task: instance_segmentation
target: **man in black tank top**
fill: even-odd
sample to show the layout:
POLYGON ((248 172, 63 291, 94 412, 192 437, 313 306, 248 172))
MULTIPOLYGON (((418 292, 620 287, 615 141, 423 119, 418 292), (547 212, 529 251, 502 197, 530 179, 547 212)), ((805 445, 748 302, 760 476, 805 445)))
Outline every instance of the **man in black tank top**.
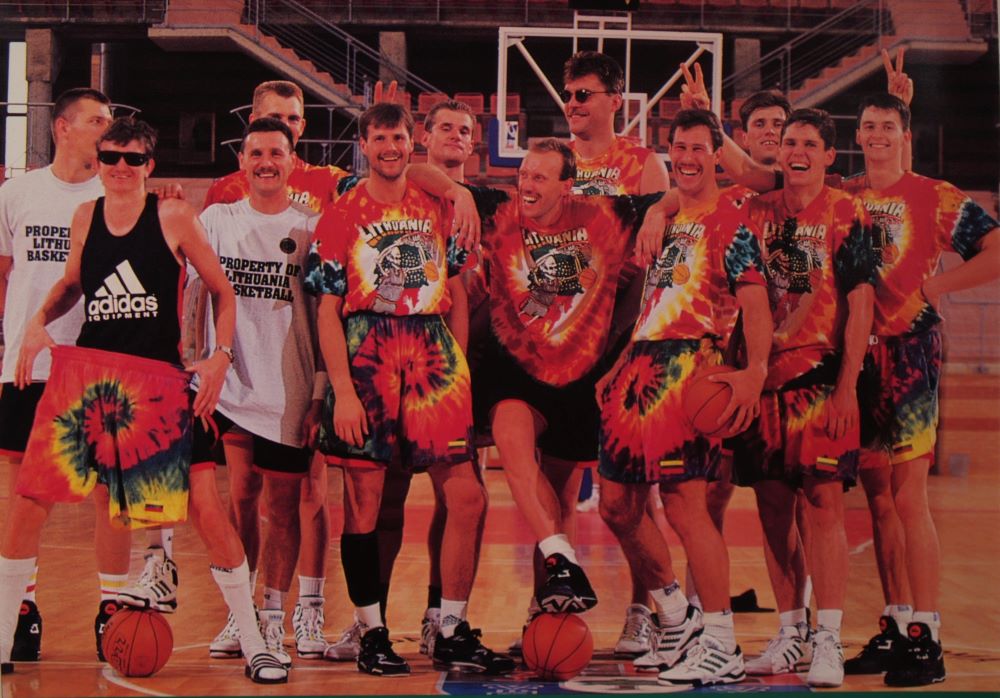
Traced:
MULTIPOLYGON (((44 327, 84 297, 86 320, 76 347, 54 347, 54 371, 40 402, 0 549, 0 664, 9 672, 11 643, 24 583, 34 566, 41 530, 54 501, 80 501, 98 483, 110 486, 112 516, 151 524, 183 520, 189 507, 192 520, 208 549, 212 573, 240 629, 247 676, 257 683, 287 682, 287 669, 265 649, 253 607, 245 553, 219 499, 212 468, 189 472, 193 420, 211 416, 232 358, 231 344, 235 319, 235 296, 191 206, 179 200, 160 201, 146 192, 146 181, 152 171, 156 133, 144 122, 118 118, 98 141, 99 171, 107 196, 79 206, 71 224, 69 256, 63 278, 53 287, 40 310, 27 325, 14 380, 22 388, 30 382, 31 368, 39 351, 54 344, 44 327), (178 299, 187 263, 195 268, 212 297, 219 345, 210 357, 183 370, 179 367, 180 309, 178 299), (198 373, 201 388, 192 403, 187 386, 188 373, 198 373)), ((176 567, 161 564, 119 599, 133 605, 169 610, 172 599, 156 591, 176 584, 176 567)))

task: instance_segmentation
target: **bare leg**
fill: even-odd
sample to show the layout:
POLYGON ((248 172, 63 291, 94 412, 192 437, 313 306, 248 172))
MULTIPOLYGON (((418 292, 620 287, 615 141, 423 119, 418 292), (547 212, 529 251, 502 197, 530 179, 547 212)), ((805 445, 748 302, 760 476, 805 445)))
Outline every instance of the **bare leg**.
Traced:
POLYGON ((685 549, 705 612, 720 612, 730 608, 729 587, 729 563, 728 554, 724 541, 708 513, 706 499, 707 482, 701 478, 660 486, 668 520, 681 539, 685 549))
POLYGON ((886 604, 912 604, 912 596, 907 575, 906 552, 906 539, 902 523, 896 510, 892 487, 893 469, 888 460, 888 454, 862 451, 862 467, 859 474, 867 499, 872 518, 874 546, 879 575, 886 604), (871 460, 879 461, 877 465, 869 464, 871 460))

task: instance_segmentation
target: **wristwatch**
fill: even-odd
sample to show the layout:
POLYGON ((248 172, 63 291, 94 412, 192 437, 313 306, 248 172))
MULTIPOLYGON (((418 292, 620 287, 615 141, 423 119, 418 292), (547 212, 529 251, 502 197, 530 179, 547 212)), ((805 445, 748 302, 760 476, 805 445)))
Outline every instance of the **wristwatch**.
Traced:
POLYGON ((231 364, 235 362, 235 355, 233 349, 229 346, 220 344, 215 347, 213 351, 221 352, 228 358, 231 364))

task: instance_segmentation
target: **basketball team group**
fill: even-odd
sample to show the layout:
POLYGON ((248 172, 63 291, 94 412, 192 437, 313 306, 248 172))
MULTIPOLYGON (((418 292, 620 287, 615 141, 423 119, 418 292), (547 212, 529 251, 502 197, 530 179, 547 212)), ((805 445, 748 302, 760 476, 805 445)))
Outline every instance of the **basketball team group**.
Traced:
POLYGON ((243 658, 247 678, 258 683, 288 682, 293 658, 356 662, 359 671, 384 676, 409 674, 385 624, 389 579, 402 540, 403 506, 414 473, 429 475, 436 504, 428 535, 430 574, 419 649, 440 668, 500 675, 514 671, 518 641, 505 654, 488 649, 466 616, 487 517, 487 496, 475 448, 494 443, 514 502, 538 543, 528 615, 584 612, 599 603, 577 549, 576 506, 585 467, 595 468, 600 512, 628 562, 633 588, 615 651, 672 688, 737 683, 750 676, 805 672, 809 686, 837 687, 847 674, 883 674, 888 686, 919 686, 945 680, 939 609, 940 553, 926 493, 938 419, 942 296, 1000 278, 997 221, 953 185, 911 172, 910 102, 914 92, 900 52, 883 56, 889 89, 858 104, 855 138, 864 155, 864 173, 844 180, 826 173, 836 156, 834 122, 822 109, 794 109, 780 93, 760 92, 744 100, 732 137, 712 111, 699 64, 683 65, 682 108, 669 127, 670 176, 657 153, 614 131, 624 88, 623 69, 608 55, 584 50, 565 61, 560 97, 572 140, 533 139, 518 170, 516 192, 464 184, 464 163, 473 154, 476 117, 465 103, 444 100, 428 111, 421 136, 427 162, 412 164, 414 119, 389 84, 358 120, 358 143, 370 169, 366 177, 304 163, 294 152, 305 125, 302 89, 286 80, 259 84, 239 152, 239 170, 213 183, 198 214, 176 185, 150 190, 157 134, 143 120, 113 117, 107 96, 85 87, 61 94, 52 108, 53 162, 0 186, 0 264, 5 352, 0 380, 0 448, 12 465, 12 488, 0 548, 0 660, 4 674, 41 657, 41 616, 34 596, 40 536, 53 503, 96 500, 95 541, 101 596, 94 627, 98 657, 105 624, 123 606, 174 612, 179 578, 173 558, 173 524, 189 520, 203 541, 230 617, 208 648, 213 658, 243 658), (723 519, 734 485, 754 490, 781 627, 760 656, 743 657, 735 632, 723 519), (840 639, 848 570, 843 491, 860 482, 869 500, 885 606, 876 636, 846 662, 840 639), (344 524, 338 551, 355 619, 335 643, 325 639, 324 590, 330 535, 327 468, 342 468, 344 524), (132 528, 149 536, 142 576, 128 579, 132 528), (665 535, 673 528, 684 547, 688 578, 678 579, 665 535), (213 468, 224 451, 230 502, 220 499, 213 468), (957 252, 964 262, 939 274, 945 251, 957 252), (184 366, 181 348, 190 343, 197 359, 184 366), (285 645, 287 607, 294 639, 285 645))

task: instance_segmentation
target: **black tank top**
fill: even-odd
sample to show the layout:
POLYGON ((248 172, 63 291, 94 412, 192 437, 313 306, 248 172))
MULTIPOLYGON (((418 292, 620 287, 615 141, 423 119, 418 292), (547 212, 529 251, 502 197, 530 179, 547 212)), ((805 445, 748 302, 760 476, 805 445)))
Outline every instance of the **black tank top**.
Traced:
POLYGON ((165 241, 158 217, 158 198, 148 193, 145 206, 132 230, 121 236, 112 235, 107 228, 104 216, 104 197, 97 199, 89 232, 82 252, 81 279, 86 317, 77 341, 78 346, 121 353, 180 364, 180 301, 184 271, 165 241))

